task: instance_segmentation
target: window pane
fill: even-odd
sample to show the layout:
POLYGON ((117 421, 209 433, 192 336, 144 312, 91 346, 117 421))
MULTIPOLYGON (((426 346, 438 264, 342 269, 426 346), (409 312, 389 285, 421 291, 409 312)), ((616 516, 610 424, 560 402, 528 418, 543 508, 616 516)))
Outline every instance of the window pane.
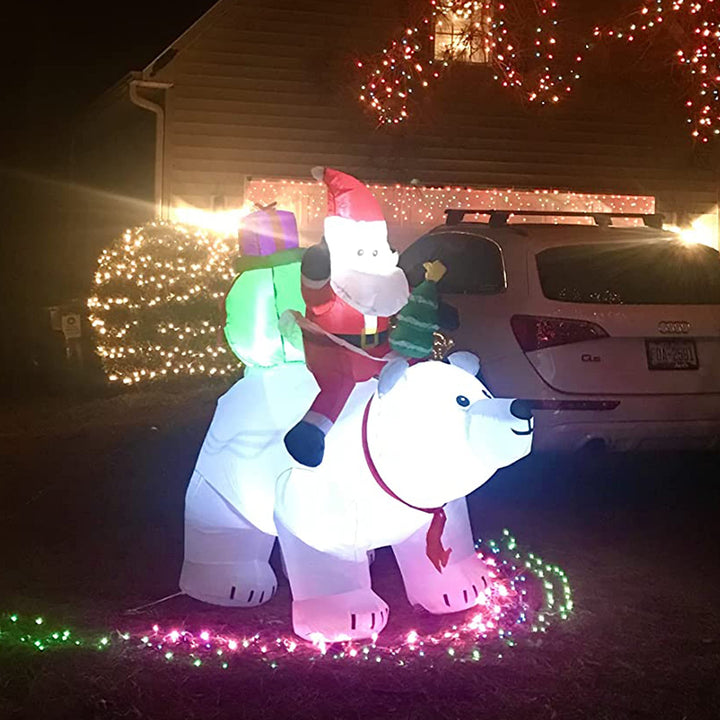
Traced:
POLYGON ((417 286, 424 278, 423 263, 439 259, 447 268, 447 273, 438 285, 439 292, 450 294, 492 294, 504 291, 506 287, 506 280, 502 253, 498 245, 488 239, 467 233, 447 232, 423 236, 402 253, 399 264, 406 274, 412 287, 417 286))
POLYGON ((546 298, 567 302, 615 304, 720 304, 720 257, 717 251, 703 245, 693 245, 665 239, 655 241, 636 243, 589 244, 551 248, 537 254, 537 263, 542 290, 546 298))
POLYGON ((435 23, 435 58, 477 63, 489 63, 490 41, 489 29, 491 18, 490 2, 469 3, 467 7, 458 7, 457 3, 439 2, 437 6, 438 10, 435 23))

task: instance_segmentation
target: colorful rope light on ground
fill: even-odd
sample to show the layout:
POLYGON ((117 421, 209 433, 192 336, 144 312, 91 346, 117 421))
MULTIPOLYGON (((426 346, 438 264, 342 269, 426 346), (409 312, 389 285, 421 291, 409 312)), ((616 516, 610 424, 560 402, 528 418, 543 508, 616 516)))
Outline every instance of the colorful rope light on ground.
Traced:
POLYGON ((687 122, 691 127, 691 136, 704 144, 720 133, 720 3, 715 0, 654 0, 643 5, 625 26, 604 31, 599 28, 595 28, 595 36, 615 39, 637 44, 643 38, 647 43, 656 35, 664 36, 678 46, 671 61, 680 68, 686 95, 687 122))
POLYGON ((517 645, 528 635, 546 632, 554 622, 568 619, 573 609, 572 592, 566 575, 558 566, 548 564, 532 553, 521 553, 512 535, 505 529, 501 543, 490 541, 478 545, 478 553, 495 571, 495 582, 479 597, 477 608, 466 611, 464 621, 434 633, 424 633, 415 629, 406 630, 392 642, 375 638, 369 643, 328 643, 319 637, 312 645, 292 635, 278 636, 261 631, 249 636, 237 636, 228 631, 217 632, 210 629, 190 630, 180 627, 161 627, 158 623, 143 632, 116 631, 87 635, 66 628, 50 630, 42 617, 26 618, 13 614, 0 616, 0 648, 22 648, 42 652, 71 648, 102 651, 120 648, 153 654, 166 662, 179 663, 195 668, 212 667, 227 669, 232 662, 248 658, 258 660, 275 669, 282 660, 366 662, 389 662, 400 667, 417 661, 433 664, 442 660, 477 662, 484 658, 501 658, 504 651, 517 645), (540 608, 533 608, 536 599, 540 608))
POLYGON ((235 242, 205 232, 167 223, 153 223, 127 231, 99 257, 95 279, 95 293, 88 301, 91 324, 98 336, 97 350, 109 381, 129 385, 149 380, 178 376, 207 375, 223 375, 236 372, 240 367, 219 336, 221 320, 220 303, 234 275, 232 265, 236 252, 235 242))

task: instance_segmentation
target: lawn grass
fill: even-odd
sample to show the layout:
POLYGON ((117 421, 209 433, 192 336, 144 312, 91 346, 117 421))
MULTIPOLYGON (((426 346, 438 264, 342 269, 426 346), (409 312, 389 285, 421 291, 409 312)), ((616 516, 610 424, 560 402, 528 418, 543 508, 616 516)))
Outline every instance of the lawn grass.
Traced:
MULTIPOLYGON (((478 661, 441 654, 425 659, 413 657, 406 663, 332 660, 333 651, 310 662, 306 654, 277 658, 277 668, 253 655, 235 657, 226 669, 212 663, 170 662, 136 642, 112 641, 104 651, 87 648, 34 651, 0 642, 0 718, 118 718, 268 718, 509 718, 608 718, 715 719, 720 717, 720 624, 717 617, 720 570, 717 561, 718 456, 677 454, 579 459, 534 457, 500 473, 470 498, 471 514, 479 537, 497 537, 508 526, 524 547, 566 570, 574 592, 575 610, 568 621, 554 623, 546 634, 528 633, 514 647, 488 640, 478 661)), ((68 626, 83 636, 99 637, 116 629, 141 635, 157 623, 165 627, 210 628, 236 635, 291 635, 289 590, 284 579, 274 601, 254 610, 225 610, 179 596, 136 616, 124 611, 175 591, 182 554, 183 490, 213 409, 213 390, 198 390, 182 394, 140 393, 77 404, 64 412, 62 401, 42 416, 0 413, 3 464, 0 485, 0 612, 44 617, 48 626, 68 626)), ((391 604, 391 621, 378 644, 392 644, 412 629, 435 633, 445 621, 418 615, 407 603, 391 553, 382 550, 373 568, 375 588, 391 604)))

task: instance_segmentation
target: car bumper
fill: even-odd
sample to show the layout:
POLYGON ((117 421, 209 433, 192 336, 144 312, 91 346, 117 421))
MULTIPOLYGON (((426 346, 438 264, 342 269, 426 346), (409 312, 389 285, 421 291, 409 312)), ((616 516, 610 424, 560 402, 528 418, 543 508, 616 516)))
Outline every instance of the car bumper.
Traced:
POLYGON ((536 410, 533 451, 573 452, 588 446, 599 446, 611 451, 654 450, 661 449, 688 449, 707 450, 720 449, 720 395, 715 394, 706 396, 616 397, 607 399, 620 402, 613 410, 566 411, 562 410, 536 410))

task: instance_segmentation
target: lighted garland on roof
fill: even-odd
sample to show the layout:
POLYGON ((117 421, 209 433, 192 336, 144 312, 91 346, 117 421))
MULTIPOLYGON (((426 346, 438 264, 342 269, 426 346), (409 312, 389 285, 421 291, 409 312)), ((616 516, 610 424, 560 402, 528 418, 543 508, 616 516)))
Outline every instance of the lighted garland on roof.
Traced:
POLYGON ((127 231, 100 255, 95 276, 95 293, 88 301, 90 320, 97 336, 97 349, 107 377, 111 382, 129 385, 162 378, 201 375, 224 375, 238 371, 239 363, 226 347, 219 331, 222 322, 220 303, 234 275, 232 264, 236 254, 235 242, 205 232, 167 223, 153 223, 127 231))
POLYGON ((679 46, 671 59, 681 72, 686 94, 685 104, 692 136, 703 143, 720 133, 720 0, 650 0, 622 27, 604 30, 598 27, 586 40, 579 40, 560 28, 558 0, 429 0, 426 14, 404 30, 403 35, 370 60, 356 63, 362 74, 360 99, 381 125, 398 124, 411 116, 413 104, 450 63, 467 59, 474 48, 482 47, 486 61, 495 71, 494 77, 505 87, 516 91, 524 101, 541 105, 556 104, 569 95, 580 78, 580 66, 591 47, 590 41, 608 38, 631 42, 663 32, 669 33, 679 46), (458 29, 451 41, 443 45, 441 55, 433 61, 434 32, 444 20, 458 29))
POLYGON ((468 56, 480 45, 485 53, 490 53, 488 30, 492 0, 429 0, 425 13, 409 26, 380 53, 366 61, 358 61, 357 66, 362 72, 360 100, 376 118, 380 125, 398 124, 410 117, 412 104, 417 101, 432 82, 440 78, 443 71, 452 62, 468 56), (444 21, 458 27, 450 42, 444 45, 440 54, 434 58, 435 28, 439 27, 444 21))
MULTIPOLYGON (((583 59, 583 53, 570 46, 569 38, 561 38, 558 32, 558 0, 509 0, 505 3, 488 0, 430 0, 426 14, 405 29, 399 39, 394 40, 381 53, 367 61, 357 63, 363 74, 360 98, 381 125, 398 124, 411 115, 411 105, 452 62, 468 59, 479 52, 496 71, 495 78, 505 86, 519 91, 525 100, 541 104, 556 103, 570 92, 580 76, 577 67, 583 59), (438 56, 433 61, 433 47, 436 31, 443 28, 443 22, 454 29, 451 39, 444 43, 438 56)), ((582 45, 583 52, 590 46, 582 45)))
POLYGON ((365 78, 361 86, 360 99, 376 117, 379 125, 398 124, 409 117, 413 93, 417 96, 423 89, 428 87, 430 81, 439 78, 441 70, 447 65, 447 60, 434 63, 427 50, 427 42, 423 41, 431 21, 430 17, 423 17, 415 25, 405 29, 400 39, 394 40, 377 56, 365 62, 359 60, 356 66, 363 71, 365 78))
POLYGON ((658 36, 668 38, 677 46, 671 61, 679 68, 686 97, 685 104, 692 137, 703 143, 720 134, 720 3, 715 0, 656 0, 644 4, 624 27, 606 30, 595 28, 595 36, 623 40, 629 43, 648 42, 658 36))
POLYGON ((321 637, 311 644, 290 635, 267 634, 264 630, 244 637, 225 630, 215 631, 209 628, 192 629, 155 625, 142 631, 110 631, 86 634, 64 627, 52 628, 43 617, 25 617, 15 613, 0 616, 0 650, 12 648, 46 652, 70 648, 103 651, 120 648, 145 654, 150 653, 165 661, 195 668, 212 667, 227 669, 233 661, 247 658, 259 660, 274 669, 284 659, 316 661, 375 662, 386 661, 401 667, 414 662, 436 663, 441 661, 476 662, 484 658, 501 658, 504 651, 514 647, 528 634, 545 632, 554 622, 568 619, 573 609, 572 593, 565 573, 557 566, 546 563, 534 554, 521 552, 511 534, 504 529, 501 543, 490 540, 478 552, 495 575, 494 583, 479 597, 476 609, 466 611, 464 621, 437 632, 427 634, 411 628, 389 644, 374 637, 369 643, 347 642, 329 643, 321 637), (540 609, 533 609, 534 587, 539 588, 540 609))
POLYGON ((559 32, 558 5, 557 0, 514 1, 496 3, 493 20, 490 24, 491 48, 490 60, 497 73, 495 77, 503 86, 517 90, 524 101, 542 105, 555 104, 570 93, 580 77, 579 67, 589 46, 576 40, 567 32, 559 32))

